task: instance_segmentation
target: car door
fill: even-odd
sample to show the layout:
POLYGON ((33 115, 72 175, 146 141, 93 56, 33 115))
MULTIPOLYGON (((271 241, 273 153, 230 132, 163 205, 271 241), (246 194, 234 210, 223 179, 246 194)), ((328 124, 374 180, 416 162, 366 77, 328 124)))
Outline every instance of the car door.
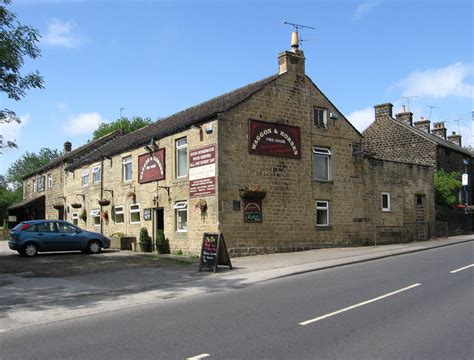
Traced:
POLYGON ((51 230, 53 229, 49 221, 43 221, 35 224, 35 237, 39 245, 41 251, 57 251, 57 233, 55 233, 51 230))
POLYGON ((59 236, 61 240, 61 243, 65 250, 81 250, 81 240, 77 233, 76 228, 69 224, 65 222, 58 222, 58 228, 59 236))

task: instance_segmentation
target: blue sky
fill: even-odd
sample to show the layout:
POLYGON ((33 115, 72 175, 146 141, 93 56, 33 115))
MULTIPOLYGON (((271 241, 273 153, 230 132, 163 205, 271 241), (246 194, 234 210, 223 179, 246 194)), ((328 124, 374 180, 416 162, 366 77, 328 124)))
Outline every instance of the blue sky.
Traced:
POLYGON ((373 105, 388 102, 394 103, 394 112, 399 112, 408 97, 415 120, 429 117, 432 105, 431 121, 445 121, 449 132, 461 132, 464 144, 474 144, 471 116, 473 105, 473 6, 470 0, 422 1, 355 0, 337 1, 221 1, 45 0, 14 0, 10 9, 16 13, 20 22, 37 28, 42 36, 40 44, 42 58, 26 62, 24 70, 38 70, 44 77, 46 89, 30 91, 20 102, 13 102, 0 95, 1 106, 13 109, 25 120, 20 124, 0 125, 0 132, 6 140, 16 140, 20 149, 6 150, 0 157, 0 174, 4 174, 12 162, 26 151, 38 152, 41 147, 62 148, 63 141, 70 140, 74 148, 87 141, 99 123, 117 120, 121 107, 123 116, 164 117, 203 101, 277 72, 277 53, 289 49, 292 28, 281 24, 283 20, 313 26, 316 30, 301 30, 300 38, 316 40, 304 42, 302 48, 306 57, 306 73, 359 130, 363 130, 373 119, 373 105))

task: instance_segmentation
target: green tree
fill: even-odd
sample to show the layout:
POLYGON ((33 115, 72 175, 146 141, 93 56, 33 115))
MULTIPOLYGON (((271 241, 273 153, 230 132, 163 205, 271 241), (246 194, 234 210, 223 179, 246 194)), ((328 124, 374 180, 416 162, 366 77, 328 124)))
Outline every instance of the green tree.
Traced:
POLYGON ((9 185, 15 190, 18 190, 22 195, 22 189, 23 177, 33 172, 39 168, 47 164, 51 161, 61 156, 61 152, 55 149, 41 148, 38 154, 34 153, 27 152, 25 153, 11 165, 7 171, 6 178, 9 185))
POLYGON ((126 118, 128 117, 123 117, 113 122, 109 123, 101 123, 98 129, 94 131, 92 140, 94 140, 113 132, 117 130, 122 129, 123 133, 126 134, 132 132, 149 125, 153 122, 148 118, 134 117, 131 119, 126 118))
POLYGON ((436 204, 444 206, 457 205, 459 200, 458 197, 459 189, 460 191, 462 185, 461 180, 461 174, 458 172, 445 172, 444 170, 440 170, 435 173, 434 183, 435 189, 435 198, 436 204))
POLYGON ((20 201, 22 197, 18 192, 8 189, 8 185, 6 180, 4 176, 0 175, 0 226, 3 226, 3 220, 7 218, 8 214, 7 208, 12 205, 20 201))
MULTIPOLYGON (((33 88, 43 88, 43 79, 37 71, 23 74, 20 71, 24 63, 24 58, 27 57, 34 59, 40 56, 40 51, 37 45, 39 38, 39 34, 37 30, 31 27, 20 24, 16 19, 16 15, 8 10, 7 7, 11 2, 11 0, 0 0, 0 91, 5 93, 9 98, 17 101, 26 95, 26 91, 33 88)), ((15 122, 20 123, 21 121, 14 111, 7 109, 0 109, 0 124, 15 122)), ((0 134, 0 149, 7 148, 17 147, 16 143, 12 141, 5 141, 0 134)))

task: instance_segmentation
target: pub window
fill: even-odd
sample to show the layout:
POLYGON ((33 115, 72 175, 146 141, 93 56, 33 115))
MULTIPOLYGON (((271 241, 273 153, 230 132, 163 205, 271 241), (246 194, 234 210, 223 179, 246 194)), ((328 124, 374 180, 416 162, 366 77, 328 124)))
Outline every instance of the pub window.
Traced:
POLYGON ((36 180, 34 180, 32 181, 33 185, 33 192, 37 192, 37 185, 36 180))
POLYGON ((72 221, 74 225, 78 226, 79 218, 79 214, 78 212, 74 212, 73 214, 72 212, 72 221))
POLYGON ((327 148, 313 147, 313 179, 315 180, 326 181, 330 180, 331 162, 331 151, 327 148))
POLYGON ((89 182, 89 171, 88 169, 83 171, 82 172, 82 185, 83 187, 88 186, 89 182))
POLYGON ((90 215, 91 215, 93 221, 92 221, 94 226, 100 226, 100 209, 93 209, 90 215))
POLYGON ((422 205, 423 203, 423 199, 424 195, 420 194, 416 194, 415 200, 416 198, 416 204, 418 205, 422 205))
POLYGON ((317 202, 316 200, 316 226, 329 226, 329 201, 322 201, 318 200, 317 202))
POLYGON ((122 168, 123 180, 124 182, 128 182, 132 180, 132 156, 129 156, 122 159, 122 168))
POLYGON ((114 209, 114 222, 117 224, 122 224, 125 222, 124 219, 124 206, 115 206, 114 209))
POLYGON ((327 128, 327 109, 321 108, 314 108, 314 126, 320 128, 327 128))
POLYGON ((186 138, 183 138, 176 140, 176 176, 177 178, 184 177, 187 175, 187 140, 186 138))
POLYGON ((187 201, 178 201, 180 202, 176 202, 174 208, 175 208, 176 222, 176 231, 179 232, 186 232, 187 230, 187 201))
POLYGON ((41 192, 45 190, 45 176, 41 176, 37 178, 37 191, 40 192, 41 192))
POLYGON ((132 204, 131 203, 129 212, 130 218, 129 216, 131 225, 132 224, 136 223, 140 223, 140 205, 138 204, 132 204))
POLYGON ((51 188, 53 183, 52 174, 48 174, 48 188, 51 188))
POLYGON ((93 183, 97 183, 100 182, 101 178, 101 167, 99 166, 94 166, 92 169, 92 177, 93 183))
POLYGON ((382 211, 389 212, 391 209, 390 197, 390 193, 386 192, 382 192, 381 195, 381 207, 382 211))

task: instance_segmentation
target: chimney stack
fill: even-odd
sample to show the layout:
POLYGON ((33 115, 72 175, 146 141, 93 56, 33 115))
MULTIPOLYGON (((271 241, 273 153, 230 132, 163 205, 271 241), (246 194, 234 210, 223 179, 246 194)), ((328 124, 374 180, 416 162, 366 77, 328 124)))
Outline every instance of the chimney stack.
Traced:
POLYGON ((374 106, 375 110, 375 118, 376 120, 380 118, 387 117, 392 117, 392 113, 393 105, 390 103, 386 103, 382 104, 379 104, 374 106))
POLYGON ((444 122, 438 122, 433 124, 433 126, 434 126, 431 132, 432 134, 442 138, 445 140, 446 140, 447 130, 444 125, 444 122))
POLYGON ((72 148, 72 145, 70 141, 66 141, 63 146, 64 148, 64 153, 70 152, 72 148))
POLYGON ((291 43, 292 51, 285 51, 279 54, 278 56, 279 74, 282 74, 286 72, 291 72, 304 75, 305 73, 305 59, 303 51, 299 50, 299 44, 298 35, 297 31, 292 33, 291 43))
POLYGON ((411 112, 406 112, 404 106, 403 111, 403 112, 396 114, 395 117, 396 119, 409 125, 409 126, 413 126, 413 113, 411 112))
POLYGON ((430 133, 430 129, 431 121, 427 119, 424 119, 424 117, 421 117, 419 121, 414 122, 414 126, 419 129, 428 133, 430 133))
POLYGON ((451 135, 447 137, 448 140, 461 147, 461 138, 462 136, 453 131, 451 135))

